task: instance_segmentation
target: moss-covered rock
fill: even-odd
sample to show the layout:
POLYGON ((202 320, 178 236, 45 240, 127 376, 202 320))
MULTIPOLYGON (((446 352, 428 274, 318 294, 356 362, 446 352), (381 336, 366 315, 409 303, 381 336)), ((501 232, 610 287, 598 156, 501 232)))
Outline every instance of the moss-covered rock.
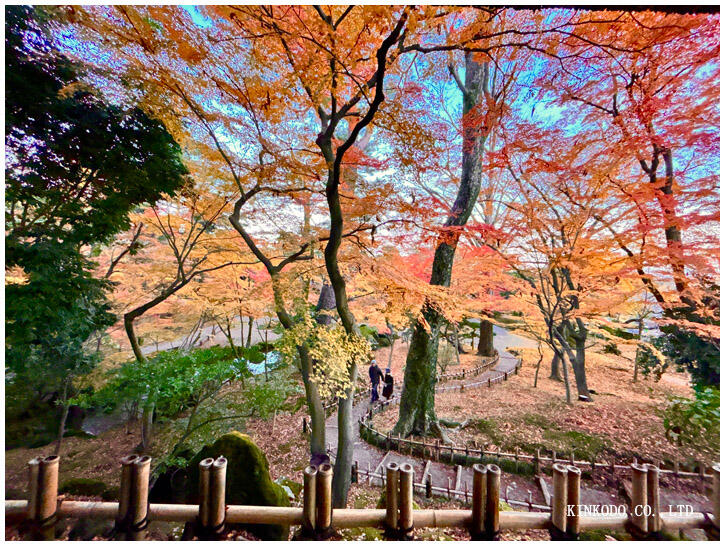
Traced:
MULTIPOLYGON (((200 461, 208 457, 215 458, 223 456, 228 460, 226 479, 227 490, 226 495, 227 504, 269 506, 291 506, 287 494, 283 488, 270 479, 268 462, 264 454, 248 435, 235 431, 222 436, 211 445, 206 446, 191 460, 188 470, 189 484, 198 484, 199 478, 198 466, 200 461)), ((263 540, 287 540, 289 535, 289 527, 280 525, 249 525, 242 526, 263 540)), ((190 502, 199 502, 195 491, 195 498, 190 499, 190 502)))
POLYGON ((103 481, 86 478, 72 478, 62 483, 59 489, 59 492, 74 495, 94 497, 98 496, 102 496, 107 489, 107 485, 103 481))

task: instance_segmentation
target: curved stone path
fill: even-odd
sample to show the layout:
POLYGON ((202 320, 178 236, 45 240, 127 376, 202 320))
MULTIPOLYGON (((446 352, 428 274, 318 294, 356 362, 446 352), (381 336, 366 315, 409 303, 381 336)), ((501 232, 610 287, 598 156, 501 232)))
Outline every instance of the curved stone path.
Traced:
MULTIPOLYGON (((394 451, 386 452, 365 442, 360 436, 357 423, 370 409, 369 397, 365 397, 354 405, 353 414, 354 459, 363 473, 369 472, 380 472, 388 462, 409 463, 413 466, 415 473, 414 482, 424 482, 424 473, 431 474, 432 486, 447 489, 472 491, 472 471, 470 467, 462 467, 459 472, 456 467, 440 462, 426 461, 414 456, 402 454, 394 451)), ((445 384, 456 385, 481 382, 498 376, 502 373, 514 371, 518 358, 506 350, 507 347, 537 347, 535 341, 517 335, 494 325, 494 348, 499 352, 499 362, 495 367, 467 380, 450 381, 445 384)), ((532 479, 518 475, 502 473, 501 484, 502 497, 541 505, 545 505, 545 499, 538 485, 532 479)), ((328 443, 328 450, 332 458, 337 451, 338 430, 337 423, 337 414, 333 413, 326 421, 326 436, 328 443)), ((395 395, 401 394, 399 387, 395 395)), ((375 479, 369 480, 370 483, 375 483, 375 479)), ((360 481, 368 478, 361 476, 360 481)))
MULTIPOLYGON (((385 451, 369 444, 360 437, 358 422, 371 408, 367 395, 354 405, 353 412, 354 459, 360 470, 359 481, 381 486, 383 480, 367 477, 369 473, 384 474, 386 463, 391 462, 411 464, 415 472, 414 483, 424 483, 426 474, 430 474, 432 485, 445 495, 445 490, 472 492, 473 470, 469 467, 455 466, 393 451, 385 451)), ((548 495, 544 495, 542 487, 551 493, 552 485, 550 476, 530 477, 501 472, 501 498, 507 500, 515 507, 519 508, 528 504, 531 509, 547 509, 548 495)), ((495 367, 467 380, 446 382, 455 385, 477 383, 514 370, 518 359, 505 349, 509 347, 536 348, 538 343, 494 325, 494 347, 499 353, 499 362, 495 367)), ((628 505, 628 499, 615 487, 604 487, 582 482, 581 503, 589 505, 628 505)), ((685 493, 675 489, 660 487, 661 504, 689 504, 697 511, 710 510, 710 503, 705 495, 692 492, 685 493)), ((328 451, 333 459, 336 452, 337 442, 337 414, 333 413, 326 421, 326 436, 328 443, 328 451)), ((400 390, 396 389, 395 395, 400 396, 400 390)), ((462 496, 459 500, 468 500, 462 496)))

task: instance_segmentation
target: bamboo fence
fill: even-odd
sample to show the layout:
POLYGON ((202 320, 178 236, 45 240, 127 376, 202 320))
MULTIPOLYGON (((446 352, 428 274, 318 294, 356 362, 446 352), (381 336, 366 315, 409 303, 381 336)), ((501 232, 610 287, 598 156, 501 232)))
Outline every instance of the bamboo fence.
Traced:
POLYGON ((661 536, 662 532, 701 528, 712 538, 719 538, 719 466, 713 466, 713 513, 671 513, 660 511, 658 471, 653 465, 631 465, 633 502, 627 510, 610 514, 582 515, 579 504, 579 471, 574 466, 554 465, 554 486, 551 512, 499 512, 500 482, 501 470, 495 465, 474 465, 474 490, 471 494, 472 509, 450 510, 413 510, 414 483, 412 466, 390 463, 386 468, 386 484, 390 501, 385 509, 333 509, 331 502, 332 467, 328 464, 305 468, 302 507, 238 506, 225 504, 227 463, 224 457, 200 462, 199 505, 156 504, 148 503, 150 457, 130 456, 121 461, 121 477, 120 500, 115 502, 71 501, 58 496, 59 457, 51 456, 29 461, 29 500, 5 500, 6 519, 18 518, 30 520, 34 538, 55 539, 55 523, 61 518, 90 518, 115 520, 117 533, 131 540, 145 540, 149 521, 165 521, 191 523, 195 535, 203 538, 222 534, 227 524, 299 525, 301 536, 316 538, 327 537, 333 528, 366 527, 384 528, 388 537, 401 538, 422 527, 452 527, 468 529, 473 539, 496 539, 501 530, 528 529, 549 529, 552 538, 572 539, 582 530, 595 529, 626 530, 637 538, 661 536))

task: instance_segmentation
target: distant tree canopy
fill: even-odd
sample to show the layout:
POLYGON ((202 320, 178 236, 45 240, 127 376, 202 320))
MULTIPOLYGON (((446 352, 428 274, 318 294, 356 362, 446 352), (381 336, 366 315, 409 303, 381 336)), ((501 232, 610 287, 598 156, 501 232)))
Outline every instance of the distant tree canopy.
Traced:
MULTIPOLYGON (((82 67, 60 54, 46 30, 48 14, 38 7, 14 6, 6 7, 6 267, 9 273, 6 288, 6 365, 14 374, 32 378, 37 365, 46 373, 51 366, 59 368, 59 378, 87 360, 82 345, 92 333, 115 322, 105 297, 106 282, 91 276, 92 265, 80 250, 85 245, 108 241, 114 234, 128 227, 128 213, 139 204, 152 203, 182 187, 186 172, 178 145, 160 122, 151 119, 138 108, 125 108, 109 104, 99 92, 79 83, 82 67)), ((57 385, 45 378, 49 389, 57 385)))

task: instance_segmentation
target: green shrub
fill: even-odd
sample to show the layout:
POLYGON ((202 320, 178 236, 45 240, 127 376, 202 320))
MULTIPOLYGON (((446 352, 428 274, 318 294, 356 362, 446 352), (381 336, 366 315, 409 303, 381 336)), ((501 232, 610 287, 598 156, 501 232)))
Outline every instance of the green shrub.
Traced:
POLYGON ((612 341, 608 341, 610 342, 605 343, 603 347, 602 352, 605 354, 612 354, 617 356, 621 356, 621 352, 618 347, 616 343, 612 341))
POLYGON ((662 416, 667 438, 678 445, 687 445, 714 456, 719 454, 720 427, 719 420, 720 407, 719 400, 719 389, 712 387, 707 387, 695 385, 695 399, 673 398, 662 416))

